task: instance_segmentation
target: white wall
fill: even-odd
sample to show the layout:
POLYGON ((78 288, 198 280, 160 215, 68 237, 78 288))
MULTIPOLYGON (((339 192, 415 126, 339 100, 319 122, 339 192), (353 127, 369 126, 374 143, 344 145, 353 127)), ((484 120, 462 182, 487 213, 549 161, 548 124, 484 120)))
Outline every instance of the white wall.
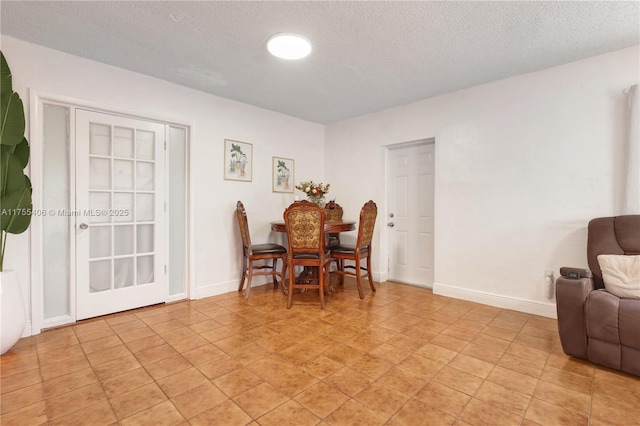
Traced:
POLYGON ((353 186, 334 185, 332 191, 347 213, 356 212, 369 197, 378 203, 380 213, 374 243, 378 253, 373 267, 382 278, 387 274, 384 175, 384 145, 435 137, 436 150, 435 213, 435 277, 434 292, 550 316, 556 315, 554 304, 543 296, 544 270, 554 270, 557 277, 559 267, 567 265, 586 266, 586 223, 593 217, 620 214, 622 205, 626 95, 622 91, 639 81, 639 50, 639 46, 526 75, 519 76, 329 125, 326 129, 326 182, 355 182, 358 196, 350 196, 353 186))
MULTIPOLYGON (((102 104, 114 111, 124 110, 144 116, 192 126, 191 145, 191 174, 194 198, 192 206, 194 234, 193 275, 196 291, 191 297, 201 297, 237 289, 240 276, 240 239, 235 218, 235 202, 242 199, 247 209, 253 241, 261 242, 284 239, 270 231, 269 221, 281 219, 283 211, 293 200, 295 194, 272 193, 272 155, 295 159, 295 182, 308 179, 323 180, 324 164, 316 159, 324 157, 324 126, 237 102, 224 99, 128 71, 84 59, 3 36, 1 47, 12 71, 14 90, 21 95, 29 119, 29 88, 102 104), (249 183, 223 180, 224 138, 253 143, 253 181, 249 183)), ((18 270, 29 309, 30 285, 29 232, 9 238, 5 268, 18 270)), ((32 149, 38 149, 37 142, 31 138, 32 149)))

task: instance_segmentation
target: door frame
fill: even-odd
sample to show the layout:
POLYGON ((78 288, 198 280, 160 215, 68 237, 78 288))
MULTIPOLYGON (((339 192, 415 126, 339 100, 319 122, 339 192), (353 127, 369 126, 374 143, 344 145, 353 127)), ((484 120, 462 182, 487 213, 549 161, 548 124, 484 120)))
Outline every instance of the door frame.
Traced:
MULTIPOLYGON (((389 272, 390 252, 389 248, 390 242, 390 233, 387 225, 390 206, 390 190, 389 183, 391 150, 421 145, 433 144, 436 151, 437 147, 435 137, 430 137, 409 141, 383 145, 384 155, 383 153, 384 171, 384 203, 383 216, 380 222, 380 260, 384 263, 385 267, 383 271, 380 275, 381 282, 389 280, 389 272)), ((437 208, 436 204, 437 194, 437 150, 435 155, 436 161, 434 165, 434 274, 435 276, 436 264, 435 259, 437 251, 435 225, 437 208)))
MULTIPOLYGON (((30 147, 30 178, 34 187, 33 208, 36 212, 43 204, 42 193, 38 190, 43 187, 43 128, 42 124, 44 104, 54 104, 69 108, 69 147, 75 147, 75 109, 84 109, 107 114, 161 123, 167 127, 171 126, 185 129, 186 136, 185 149, 186 192, 185 209, 186 224, 185 283, 185 293, 169 296, 169 281, 166 281, 167 291, 166 302, 188 299, 195 294, 195 283, 193 279, 195 267, 193 257, 194 250, 193 213, 193 202, 194 198, 192 169, 191 146, 194 124, 190 119, 147 113, 133 110, 125 106, 115 106, 34 89, 29 89, 30 106, 29 125, 30 147)), ((69 231, 69 314, 46 319, 44 317, 44 233, 42 217, 34 214, 29 230, 30 234, 30 313, 24 335, 38 335, 43 329, 76 323, 76 273, 75 232, 69 231)), ((69 210, 75 209, 75 149, 69 149, 69 210)), ((165 199, 168 195, 168 172, 164 180, 166 190, 165 199)), ((168 236, 169 222, 168 215, 164 229, 168 236)), ((165 251, 168 255, 169 238, 165 239, 165 251)), ((169 160, 168 153, 165 157, 165 168, 169 160)))

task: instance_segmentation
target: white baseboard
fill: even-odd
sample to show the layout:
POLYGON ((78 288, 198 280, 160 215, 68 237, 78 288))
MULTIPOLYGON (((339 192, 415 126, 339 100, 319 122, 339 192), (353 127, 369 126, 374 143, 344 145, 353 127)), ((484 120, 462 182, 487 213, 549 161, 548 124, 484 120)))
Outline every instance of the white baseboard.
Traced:
POLYGON ((198 287, 196 287, 195 292, 190 299, 199 299, 223 294, 228 293, 232 291, 237 291, 238 280, 233 280, 235 281, 230 281, 219 283, 198 287))
POLYGON ((556 305, 552 303, 546 303, 522 299, 500 295, 447 285, 438 283, 433 283, 433 293, 439 295, 475 302, 491 306, 552 318, 557 318, 556 305))
POLYGON ((373 272, 372 275, 374 281, 380 283, 388 280, 388 272, 382 272, 384 273, 378 272, 379 273, 373 272))
MULTIPOLYGON (((235 280, 219 283, 198 287, 195 290, 195 295, 190 299, 199 299, 238 291, 239 280, 235 280)), ((252 289, 258 287, 266 285, 273 285, 271 281, 265 282, 260 282, 256 283, 255 280, 252 284, 252 289)), ((246 290, 246 282, 244 287, 246 290)))

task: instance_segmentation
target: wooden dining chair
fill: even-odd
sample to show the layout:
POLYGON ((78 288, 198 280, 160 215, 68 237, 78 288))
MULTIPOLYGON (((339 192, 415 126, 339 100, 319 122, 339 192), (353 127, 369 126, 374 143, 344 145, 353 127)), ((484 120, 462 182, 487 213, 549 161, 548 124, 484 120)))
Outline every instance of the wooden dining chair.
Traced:
MULTIPOLYGON (((327 222, 338 221, 342 220, 343 216, 343 208, 338 204, 333 201, 328 202, 324 207, 327 222)), ((340 238, 339 233, 329 233, 325 236, 327 248, 334 247, 340 245, 340 238)))
POLYGON ((271 275, 273 279, 274 289, 278 288, 277 276, 279 275, 284 289, 285 283, 285 277, 287 266, 287 249, 281 245, 273 243, 260 244, 254 245, 251 241, 246 211, 242 202, 238 200, 237 205, 236 214, 242 240, 243 262, 242 260, 243 269, 238 291, 242 291, 246 279, 247 287, 245 294, 245 298, 249 297, 250 290, 253 277, 259 275, 271 275), (282 267, 281 271, 277 271, 277 260, 282 259, 282 267), (257 261, 268 261, 272 259, 272 264, 265 263, 257 261))
POLYGON ((355 246, 351 245, 341 244, 330 249, 332 260, 336 259, 338 266, 338 270, 333 272, 340 275, 340 285, 344 284, 344 275, 352 275, 356 277, 357 286, 360 299, 364 298, 361 282, 362 278, 368 278, 371 289, 374 293, 376 291, 371 274, 371 256, 372 252, 371 247, 375 223, 377 215, 377 205, 370 199, 362 208, 360 214, 357 240, 355 246), (352 261, 355 265, 345 265, 345 261, 352 261), (366 268, 362 263, 362 259, 366 259, 366 268), (351 271, 346 269, 353 269, 356 271, 351 271))
POLYGON ((292 204, 284 211, 284 218, 288 243, 287 263, 290 269, 287 309, 291 308, 294 289, 319 289, 321 309, 325 309, 325 285, 328 281, 329 264, 331 259, 325 247, 324 234, 325 211, 316 204, 305 201, 299 201, 292 204), (307 270, 317 272, 310 278, 300 279, 295 276, 294 266, 302 266, 307 270))

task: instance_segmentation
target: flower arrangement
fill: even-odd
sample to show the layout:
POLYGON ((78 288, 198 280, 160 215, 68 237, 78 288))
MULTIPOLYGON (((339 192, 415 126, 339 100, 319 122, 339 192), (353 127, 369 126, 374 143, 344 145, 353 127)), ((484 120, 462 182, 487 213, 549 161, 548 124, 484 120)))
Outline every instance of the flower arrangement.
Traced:
POLYGON ((329 190, 331 184, 327 184, 319 183, 317 184, 312 181, 305 181, 307 182, 302 182, 295 186, 295 188, 305 193, 309 200, 313 202, 318 202, 322 201, 329 190))

